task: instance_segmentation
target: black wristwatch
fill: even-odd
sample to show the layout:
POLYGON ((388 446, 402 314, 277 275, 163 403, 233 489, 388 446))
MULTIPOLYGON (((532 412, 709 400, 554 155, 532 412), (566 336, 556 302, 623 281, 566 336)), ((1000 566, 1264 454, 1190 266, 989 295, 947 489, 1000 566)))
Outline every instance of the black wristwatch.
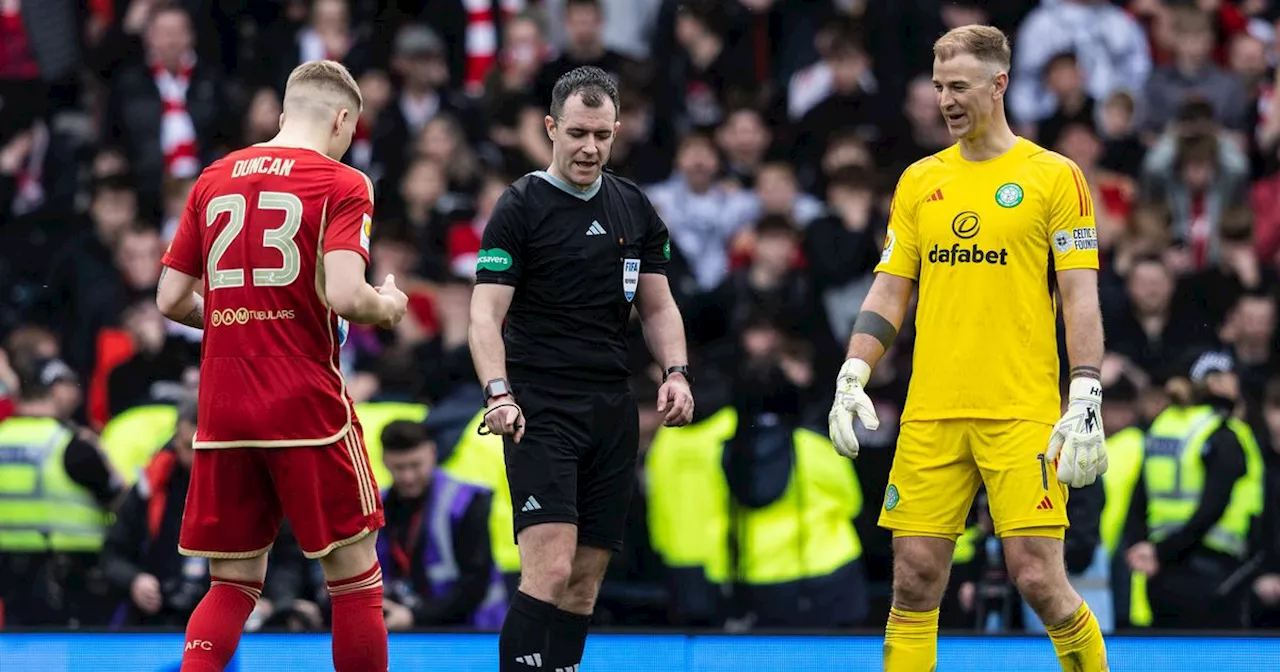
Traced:
POLYGON ((693 378, 689 371, 689 367, 684 365, 678 365, 667 368, 663 373, 663 382, 665 383, 670 375, 678 373, 682 375, 688 383, 692 384, 693 378))
POLYGON ((487 405, 492 398, 511 394, 511 390, 507 381, 501 377, 487 382, 484 388, 485 404, 487 405))

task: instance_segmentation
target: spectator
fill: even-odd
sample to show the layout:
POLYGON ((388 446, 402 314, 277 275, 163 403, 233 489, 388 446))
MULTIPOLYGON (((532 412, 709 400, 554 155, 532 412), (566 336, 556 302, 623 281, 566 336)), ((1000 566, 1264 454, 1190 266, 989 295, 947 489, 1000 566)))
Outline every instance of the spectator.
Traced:
POLYGON ((819 294, 829 320, 830 335, 841 342, 852 330, 854 319, 873 278, 872 271, 880 256, 880 239, 887 224, 886 217, 875 208, 875 190, 870 171, 850 166, 837 172, 827 189, 827 201, 832 213, 816 220, 805 231, 804 253, 807 260, 815 291, 819 294))
POLYGON ((673 249, 688 262, 698 290, 705 292, 717 287, 729 271, 728 243, 749 221, 755 205, 751 196, 717 183, 720 172, 720 161, 712 140, 704 134, 687 135, 681 142, 676 157, 676 171, 669 180, 649 188, 649 198, 670 231, 673 249))
POLYGON ((1193 267, 1199 269, 1217 259, 1216 241, 1222 215, 1229 205, 1242 201, 1248 173, 1248 160, 1235 144, 1205 127, 1203 121, 1193 120, 1208 112, 1206 103, 1196 102, 1183 107, 1181 129, 1165 135, 1144 158, 1144 190, 1150 198, 1164 201, 1171 210, 1174 238, 1188 247, 1193 267))
POLYGON ((554 84, 562 75, 578 67, 587 66, 597 67, 614 76, 616 81, 624 80, 623 74, 630 66, 627 58, 605 46, 603 38, 603 9, 601 0, 564 0, 563 23, 564 43, 559 56, 545 64, 539 71, 534 90, 535 104, 544 111, 550 106, 554 84))
POLYGON ((1267 380, 1280 374, 1280 358, 1276 357, 1277 345, 1277 300, 1274 294, 1254 291, 1240 295, 1229 312, 1221 331, 1222 341, 1230 347, 1234 357, 1237 373, 1244 398, 1251 402, 1261 400, 1267 380))
POLYGON ((814 193, 826 193, 828 180, 841 169, 849 167, 857 167, 871 171, 877 166, 869 143, 852 131, 842 131, 833 135, 822 154, 820 167, 800 167, 797 171, 801 184, 805 185, 805 190, 814 193))
MULTIPOLYGON (((406 173, 417 148, 413 140, 421 134, 428 121, 441 112, 449 112, 461 119, 467 118, 470 110, 468 103, 449 92, 451 76, 447 66, 445 43, 435 31, 424 25, 410 24, 401 29, 395 38, 391 62, 394 71, 402 80, 400 95, 384 109, 371 131, 373 161, 382 166, 383 174, 393 180, 406 173)), ((377 185, 384 192, 388 184, 377 185)))
POLYGON ((388 630, 397 631, 415 627, 468 624, 493 631, 500 626, 506 610, 505 587, 491 557, 488 523, 492 492, 458 481, 437 469, 435 440, 424 432, 422 425, 406 421, 392 421, 382 432, 383 462, 392 475, 392 482, 384 497, 388 527, 379 537, 378 552, 387 585, 384 609, 388 630))
POLYGON ((0 127, 6 129, 27 127, 34 121, 45 116, 51 96, 51 85, 64 85, 73 77, 81 59, 80 42, 65 36, 77 34, 76 4, 70 0, 53 0, 37 3, 8 0, 0 6, 0 43, 5 44, 5 59, 0 68, 0 97, 6 101, 5 109, 0 114, 0 127))
POLYGON ((1075 124, 1082 124, 1088 127, 1093 127, 1095 112, 1095 100, 1089 96, 1084 87, 1085 81, 1075 53, 1065 52, 1051 58, 1045 66, 1042 74, 1045 88, 1057 102, 1057 107, 1051 116, 1040 122, 1038 127, 1037 140, 1040 145, 1046 147, 1056 147, 1066 127, 1075 124))
POLYGON ((852 132, 868 142, 876 142, 885 121, 883 114, 884 104, 878 94, 878 88, 869 77, 872 64, 860 36, 851 31, 840 31, 834 35, 825 58, 830 68, 830 89, 805 103, 796 102, 790 105, 794 125, 791 135, 793 161, 803 166, 819 163, 822 151, 835 134, 843 131, 852 132))
POLYGON ((1174 56, 1173 65, 1158 68, 1147 83, 1145 94, 1148 105, 1146 123, 1148 131, 1159 132, 1174 118, 1174 114, 1188 98, 1195 97, 1210 101, 1216 118, 1225 128, 1242 132, 1248 130, 1248 101, 1243 84, 1233 73, 1223 70, 1213 63, 1214 32, 1210 17, 1197 9, 1176 10, 1172 19, 1171 46, 1174 56))
POLYGON ((1227 63, 1228 69, 1242 84, 1250 105, 1248 110, 1249 128, 1256 127, 1257 106, 1262 89, 1268 83, 1267 78, 1270 69, 1266 57, 1266 44, 1259 38, 1247 33, 1237 33, 1228 43, 1229 49, 1227 63))
MULTIPOLYGON (((606 48, 635 61, 651 58, 655 26, 663 0, 601 0, 600 4, 602 20, 601 39, 606 48)), ((567 40, 571 39, 571 33, 566 28, 565 15, 573 4, 573 0, 541 0, 542 9, 553 29, 549 39, 559 48, 565 48, 567 40)))
POLYGON ((769 215, 785 216, 795 222, 799 228, 804 229, 815 219, 826 212, 824 204, 818 199, 810 194, 801 191, 795 169, 787 162, 772 162, 762 166, 758 173, 754 192, 756 208, 750 213, 753 219, 769 215))
MULTIPOLYGON (((827 345, 832 339, 822 338, 825 319, 817 312, 811 283, 805 275, 794 268, 800 250, 801 234, 785 215, 768 215, 754 227, 754 244, 749 265, 731 274, 716 291, 705 296, 701 307, 690 309, 691 339, 706 350, 720 352, 720 357, 712 357, 708 365, 718 368, 724 375, 732 375, 739 364, 738 338, 751 316, 761 311, 769 312, 780 328, 789 332, 809 334, 812 341, 827 345)), ((824 354, 828 354, 831 348, 824 348, 824 354)))
POLYGON ((296 66, 304 62, 314 60, 334 60, 343 62, 358 72, 368 56, 368 47, 357 35, 353 25, 348 0, 314 0, 311 5, 307 23, 299 26, 288 26, 269 43, 271 65, 269 71, 272 79, 268 82, 279 94, 283 93, 289 75, 296 66))
POLYGON ((1121 91, 1114 93, 1105 100, 1100 118, 1099 133, 1104 142, 1104 155, 1100 162, 1101 167, 1134 178, 1139 174, 1145 149, 1137 135, 1138 126, 1136 122, 1136 103, 1133 96, 1127 92, 1121 91))
POLYGON ((228 131, 228 120, 239 116, 226 114, 229 102, 234 107, 235 99, 215 64, 197 59, 190 15, 177 6, 159 6, 148 20, 144 40, 146 62, 128 66, 115 75, 111 83, 104 120, 103 138, 120 143, 127 154, 146 212, 159 206, 161 188, 165 177, 190 178, 215 159, 219 151, 232 135, 228 131))
POLYGON ((107 383, 110 415, 114 416, 132 407, 152 403, 176 403, 184 392, 184 381, 188 368, 198 363, 192 351, 183 338, 166 334, 164 320, 155 304, 153 292, 147 292, 136 299, 123 311, 122 320, 133 344, 134 353, 131 358, 111 370, 107 383))
POLYGON ((1061 0, 1042 4, 1027 15, 1016 33, 1013 70, 1010 74, 1009 104, 1011 116, 1020 124, 1037 123, 1053 114, 1059 101, 1044 89, 1044 79, 1040 76, 1053 56, 1069 50, 1076 54, 1086 81, 1085 89, 1093 100, 1104 100, 1118 90, 1141 92, 1151 72, 1151 58, 1147 38, 1139 24, 1122 9, 1105 0, 1061 0))
POLYGON ((110 310, 125 290, 114 260, 115 252, 128 229, 134 226, 138 213, 137 195, 128 179, 121 177, 105 177, 96 182, 84 226, 50 262, 41 318, 60 336, 64 349, 64 357, 75 370, 83 373, 92 370, 96 358, 94 350, 98 331, 115 319, 110 310))
POLYGON ((1277 286, 1276 271, 1259 263, 1252 246, 1252 214, 1246 209, 1235 207, 1225 213, 1217 242, 1219 262, 1189 276, 1179 289, 1175 303, 1193 308, 1205 323, 1213 325, 1223 324, 1229 313, 1244 294, 1265 292, 1277 286))
POLYGON ((481 165, 477 155, 470 145, 459 120, 451 114, 441 112, 426 123, 417 139, 417 153, 444 169, 446 181, 446 192, 440 207, 447 212, 470 209, 474 207, 474 196, 482 176, 481 165))
POLYGON ((746 54, 729 42, 727 31, 729 20, 721 3, 704 2, 686 4, 676 16, 675 37, 678 48, 664 65, 662 80, 663 93, 657 101, 671 116, 678 133, 691 131, 710 132, 724 121, 728 111, 734 107, 760 103, 752 93, 761 87, 751 75, 751 63, 746 54))
MULTIPOLYGON (((488 136, 499 154, 503 169, 513 175, 521 175, 550 165, 550 146, 543 123, 546 108, 537 97, 535 86, 539 72, 551 54, 538 21, 532 14, 519 14, 505 23, 504 34, 496 65, 487 76, 480 104, 490 122, 488 136)), ((624 113, 631 107, 623 104, 624 113)))
POLYGON ((1114 311, 1104 315, 1109 350, 1125 356, 1159 382, 1174 373, 1168 370, 1169 363, 1192 347, 1210 342, 1213 336, 1205 330, 1208 325, 1188 314, 1187 307, 1175 305, 1172 301, 1175 288, 1175 277, 1159 257, 1147 256, 1135 261, 1129 271, 1127 282, 1127 303, 1122 311, 1114 311))
POLYGON ((384 221, 402 230, 415 241, 421 258, 415 269, 416 273, 428 279, 440 279, 446 267, 447 244, 451 219, 446 198, 448 186, 446 168, 425 156, 415 155, 405 169, 399 184, 398 198, 394 200, 384 221))
POLYGON ((716 138, 717 145, 725 158, 725 171, 728 176, 738 181, 743 188, 750 189, 754 188, 756 179, 766 160, 772 140, 772 131, 767 125, 763 116, 757 109, 749 107, 740 107, 728 113, 723 124, 717 129, 716 138))

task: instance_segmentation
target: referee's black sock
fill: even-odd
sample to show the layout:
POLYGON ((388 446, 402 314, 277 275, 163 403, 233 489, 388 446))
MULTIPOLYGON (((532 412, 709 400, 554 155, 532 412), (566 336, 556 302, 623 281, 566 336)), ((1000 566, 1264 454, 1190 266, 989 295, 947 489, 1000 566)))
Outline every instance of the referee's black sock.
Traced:
POLYGON ((500 663, 499 672, 532 672, 539 668, 546 670, 555 669, 548 662, 549 645, 552 629, 559 611, 555 605, 534 598, 518 590, 512 599, 501 630, 499 643, 500 663))
POLYGON ((552 628, 548 658, 552 672, 579 672, 578 666, 583 656, 591 616, 556 609, 556 622, 552 628))

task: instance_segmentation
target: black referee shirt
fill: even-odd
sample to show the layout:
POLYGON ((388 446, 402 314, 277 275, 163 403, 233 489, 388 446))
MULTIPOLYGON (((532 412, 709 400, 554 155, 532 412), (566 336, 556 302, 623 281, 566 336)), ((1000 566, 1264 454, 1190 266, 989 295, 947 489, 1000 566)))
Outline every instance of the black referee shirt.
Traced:
POLYGON ((668 230, 638 185, 606 172, 592 188, 582 192, 542 170, 517 179, 501 196, 486 226, 477 263, 477 283, 499 283, 516 287, 504 330, 508 375, 513 383, 608 390, 625 389, 628 377, 626 328, 640 273, 665 274, 670 254, 668 230))

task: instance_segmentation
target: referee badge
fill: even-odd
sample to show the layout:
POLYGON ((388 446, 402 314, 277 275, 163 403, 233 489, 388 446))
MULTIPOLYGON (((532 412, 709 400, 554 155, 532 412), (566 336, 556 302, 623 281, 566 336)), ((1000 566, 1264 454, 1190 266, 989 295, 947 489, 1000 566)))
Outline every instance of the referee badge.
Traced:
POLYGON ((640 259, 636 258, 625 258, 624 262, 622 280, 624 295, 628 302, 632 302, 634 298, 638 284, 638 280, 640 269, 640 259))

